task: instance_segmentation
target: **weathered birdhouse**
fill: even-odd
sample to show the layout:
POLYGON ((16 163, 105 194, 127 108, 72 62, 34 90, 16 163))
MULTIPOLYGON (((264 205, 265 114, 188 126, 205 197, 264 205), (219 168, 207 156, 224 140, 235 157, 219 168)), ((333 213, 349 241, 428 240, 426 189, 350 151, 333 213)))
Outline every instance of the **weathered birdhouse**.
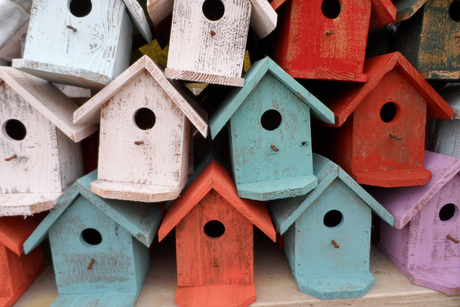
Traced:
POLYGON ((243 88, 234 89, 226 98, 215 112, 210 121, 211 134, 213 139, 229 121, 229 127, 233 173, 237 188, 240 197, 258 200, 269 200, 303 195, 317 186, 317 179, 313 174, 310 125, 310 115, 330 124, 334 122, 333 113, 317 99, 267 57, 255 63, 244 77, 246 81, 243 88))
POLYGON ((0 215, 28 215, 50 209, 54 206, 64 190, 83 174, 83 166, 79 143, 75 143, 97 130, 97 125, 73 125, 72 120, 73 113, 78 107, 72 100, 51 84, 46 81, 12 68, 0 67, 0 146, 0 215))
POLYGON ((175 297, 175 303, 180 306, 248 306, 256 300, 253 273, 253 225, 255 225, 275 242, 275 231, 264 203, 242 199, 237 194, 236 188, 230 175, 219 165, 213 160, 172 205, 167 212, 158 234, 160 241, 175 227, 176 242, 178 285, 175 297))
POLYGON ((23 244, 26 240, 39 224, 43 218, 43 214, 25 218, 23 216, 1 217, 0 220, 0 298, 0 307, 11 307, 15 302, 27 289, 31 285, 44 269, 44 256, 41 246, 37 247, 33 252, 28 255, 24 255, 23 244))
POLYGON ((36 0, 33 4, 30 15, 30 20, 23 57, 22 59, 14 59, 12 65, 16 68, 53 82, 94 89, 100 89, 106 85, 125 70, 129 65, 132 41, 132 34, 133 26, 128 11, 134 23, 147 41, 151 42, 151 35, 146 18, 142 9, 136 0, 101 0, 97 1, 87 0, 55 1, 51 0, 36 0))
POLYGON ((422 185, 428 182, 431 177, 431 172, 423 168, 426 118, 429 117, 448 120, 452 119, 452 110, 449 106, 439 95, 420 75, 400 53, 392 53, 387 55, 371 58, 366 61, 365 72, 369 75, 369 80, 366 84, 351 88, 330 101, 323 100, 335 114, 335 125, 329 125, 337 128, 328 128, 318 129, 320 138, 329 140, 327 150, 324 146, 318 152, 323 154, 339 165, 359 183, 369 185, 385 187, 396 187, 422 185))
POLYGON ((288 261, 300 291, 307 293, 321 299, 346 298, 363 296, 373 287, 375 279, 369 271, 371 220, 371 210, 393 227, 395 219, 373 198, 358 184, 338 166, 329 160, 314 153, 314 172, 318 179, 318 187, 306 195, 298 197, 268 202, 267 206, 277 230, 284 237, 285 251, 288 261))
POLYGON ((275 29, 277 20, 277 14, 266 0, 244 0, 240 1, 220 0, 148 0, 147 7, 152 20, 155 26, 172 12, 172 24, 169 44, 168 63, 165 73, 167 78, 178 79, 243 87, 245 80, 241 78, 249 26, 253 29, 260 38, 265 37, 275 29))
POLYGON ((90 191, 90 185, 97 177, 96 170, 76 181, 64 195, 56 206, 43 221, 24 244, 24 252, 29 253, 47 236, 49 237, 57 286, 59 294, 52 306, 94 306, 102 302, 107 306, 134 306, 150 266, 148 248, 153 240, 161 221, 161 211, 159 207, 150 203, 132 203, 124 201, 102 199, 90 191))
POLYGON ((186 183, 188 175, 188 162, 190 135, 190 121, 205 138, 208 128, 206 121, 207 115, 189 96, 186 89, 176 88, 166 79, 163 73, 147 55, 143 57, 76 111, 74 115, 74 122, 78 124, 100 122, 100 138, 98 172, 98 180, 91 185, 92 191, 102 197, 137 201, 154 202, 176 199, 186 183))
POLYGON ((433 173, 432 179, 424 186, 393 189, 375 189, 372 194, 395 218, 395 229, 381 223, 379 246, 383 252, 404 274, 416 284, 422 286, 449 294, 460 294, 460 225, 459 221, 460 213, 460 160, 458 159, 426 151, 424 166, 433 173))
POLYGON ((289 74, 294 78, 307 79, 332 80, 366 82, 368 77, 363 71, 369 27, 377 27, 395 21, 396 9, 390 0, 368 0, 350 1, 328 0, 316 0, 306 3, 302 0, 275 0, 270 4, 276 9, 280 7, 277 11, 280 17, 277 33, 277 47, 275 51, 275 61, 289 74))

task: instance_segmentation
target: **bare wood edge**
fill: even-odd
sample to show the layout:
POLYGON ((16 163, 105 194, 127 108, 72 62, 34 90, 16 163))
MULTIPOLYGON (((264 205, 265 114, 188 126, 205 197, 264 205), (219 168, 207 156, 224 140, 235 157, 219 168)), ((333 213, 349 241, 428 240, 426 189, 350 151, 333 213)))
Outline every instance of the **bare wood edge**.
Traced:
POLYGON ((148 0, 147 3, 147 9, 150 17, 152 21, 155 26, 162 22, 166 17, 172 13, 173 9, 174 1, 172 0, 148 0))
POLYGON ((364 73, 339 72, 323 71, 316 71, 312 70, 304 71, 306 70, 285 69, 286 72, 294 78, 299 79, 307 79, 339 81, 350 81, 364 83, 368 81, 368 75, 364 73))
POLYGON ((204 73, 201 73, 183 70, 172 68, 166 68, 165 72, 166 78, 183 80, 197 82, 201 82, 213 84, 227 85, 229 86, 244 87, 244 78, 232 77, 222 76, 204 73))
POLYGON ((129 13, 130 13, 131 18, 139 31, 146 41, 150 44, 152 40, 152 33, 151 33, 149 25, 143 10, 139 3, 135 0, 123 0, 124 3, 127 8, 129 13))
POLYGON ((60 193, 42 193, 20 194, 6 194, 0 195, 0 200, 5 197, 10 198, 8 197, 15 198, 10 202, 0 201, 0 216, 17 216, 22 215, 26 216, 31 215, 45 211, 51 210, 58 202, 65 192, 60 193), (22 196, 27 196, 24 198, 29 198, 32 194, 36 195, 34 203, 29 202, 21 200, 22 196), (50 195, 54 194, 56 195, 53 197, 47 197, 44 195, 50 195))
POLYGON ((417 0, 413 5, 404 9, 399 8, 401 7, 396 6, 397 8, 397 13, 395 22, 400 22, 410 18, 411 17, 428 1, 426 0, 417 0))
POLYGON ((251 27, 261 39, 265 37, 271 33, 276 28, 277 24, 277 14, 272 6, 265 0, 251 0, 252 6, 250 25, 251 27))

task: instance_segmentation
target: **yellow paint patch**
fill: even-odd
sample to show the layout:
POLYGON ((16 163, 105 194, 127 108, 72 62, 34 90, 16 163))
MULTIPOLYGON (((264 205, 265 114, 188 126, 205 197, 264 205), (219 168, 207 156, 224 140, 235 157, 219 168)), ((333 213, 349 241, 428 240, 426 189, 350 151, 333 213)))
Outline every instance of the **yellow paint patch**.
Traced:
POLYGON ((146 55, 150 57, 154 62, 163 65, 165 68, 167 65, 167 61, 169 46, 167 46, 163 49, 161 49, 161 47, 156 39, 151 42, 151 45, 147 44, 139 48, 139 49, 143 55, 146 55))
POLYGON ((249 54, 248 50, 245 51, 244 60, 244 64, 243 69, 244 67, 244 72, 246 72, 250 69, 251 65, 249 54))
POLYGON ((53 303, 57 296, 56 295, 48 294, 41 294, 34 296, 31 300, 26 306, 27 307, 49 307, 53 303))

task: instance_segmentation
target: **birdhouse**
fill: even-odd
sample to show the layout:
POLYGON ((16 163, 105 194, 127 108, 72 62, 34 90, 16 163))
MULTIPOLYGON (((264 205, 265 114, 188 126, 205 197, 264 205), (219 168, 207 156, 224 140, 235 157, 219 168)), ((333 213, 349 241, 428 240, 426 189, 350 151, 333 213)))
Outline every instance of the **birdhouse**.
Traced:
POLYGON ((234 89, 226 98, 215 112, 210 121, 211 134, 213 138, 218 134, 225 124, 229 121, 229 128, 233 173, 237 188, 240 197, 258 200, 269 200, 303 195, 317 186, 317 179, 313 174, 310 125, 310 115, 331 124, 335 121, 332 112, 271 60, 268 57, 255 63, 244 77, 246 81, 243 88, 234 89))
POLYGON ((27 215, 51 209, 56 203, 64 190, 83 174, 83 167, 79 143, 75 143, 97 130, 97 125, 72 125, 72 114, 78 107, 72 100, 51 84, 46 81, 12 68, 1 67, 0 72, 0 139, 0 167, 1 171, 0 182, 0 215, 27 215))
POLYGON ((449 106, 439 95, 420 75, 400 53, 392 53, 387 55, 371 58, 366 61, 365 71, 369 77, 369 81, 364 85, 355 86, 324 103, 335 113, 335 125, 329 125, 337 128, 318 128, 318 134, 321 139, 329 139, 328 144, 320 143, 319 146, 328 145, 318 151, 337 163, 359 183, 369 185, 385 187, 393 187, 423 185, 428 182, 431 177, 431 172, 423 168, 426 117, 451 120, 453 112, 449 106))
POLYGON ((280 17, 277 32, 277 47, 275 51, 275 61, 289 74, 294 78, 308 79, 366 82, 368 77, 363 71, 366 47, 369 28, 381 26, 395 21, 396 9, 392 2, 387 0, 363 0, 355 1, 321 0, 309 1, 307 5, 304 0, 275 0, 270 4, 276 9, 280 17))
POLYGON ((386 210, 346 173, 334 163, 320 155, 314 154, 314 172, 318 179, 318 187, 306 195, 292 198, 268 202, 267 206, 277 230, 284 238, 285 246, 284 250, 298 287, 301 291, 321 299, 327 299, 361 297, 373 287, 375 280, 369 271, 371 220, 371 210, 391 226, 395 225, 393 216, 386 210))
POLYGON ((43 215, 37 215, 30 217, 16 216, 0 217, 0 273, 0 307, 11 307, 15 302, 27 289, 31 285, 44 269, 44 258, 43 251, 41 246, 37 247, 33 252, 28 255, 24 255, 23 244, 29 236, 43 219, 43 215))
POLYGON ((460 225, 459 221, 460 211, 460 160, 458 159, 426 151, 424 166, 433 173, 432 179, 424 186, 393 189, 375 189, 372 194, 395 218, 395 229, 381 223, 379 248, 403 273, 417 285, 425 287, 449 294, 460 294, 460 225))
POLYGON ((137 201, 154 202, 174 199, 178 197, 188 178, 188 162, 190 135, 190 121, 205 138, 208 127, 206 122, 207 116, 191 98, 186 89, 176 88, 166 79, 163 73, 148 56, 144 56, 75 112, 73 121, 78 124, 100 122, 100 138, 98 172, 98 180, 91 185, 92 191, 102 197, 137 201))
POLYGON ((88 0, 55 1, 49 0, 36 0, 33 4, 30 15, 31 16, 28 30, 23 58, 13 60, 13 67, 27 72, 52 82, 60 83, 99 90, 124 71, 129 65, 132 41, 132 32, 133 28, 129 13, 134 23, 147 42, 151 42, 151 35, 145 15, 139 4, 134 0, 102 0, 98 1, 88 0))
POLYGON ((256 300, 253 274, 253 224, 261 230, 275 242, 275 231, 264 203, 238 198, 236 188, 230 176, 220 165, 212 161, 188 187, 169 209, 161 226, 158 233, 160 242, 175 227, 178 286, 175 297, 175 303, 179 306, 229 306, 248 306, 256 300))
POLYGON ((76 181, 64 195, 56 206, 43 221, 27 240, 24 244, 24 252, 29 253, 47 236, 49 237, 57 286, 59 294, 52 306, 95 306, 102 302, 107 306, 134 306, 150 266, 148 248, 152 242, 157 231, 161 220, 161 210, 155 204, 147 203, 132 203, 124 201, 102 199, 90 191, 90 185, 97 177, 96 170, 76 181))
POLYGON ((275 29, 277 21, 277 14, 266 0, 244 0, 240 1, 220 0, 148 0, 147 5, 150 17, 155 25, 159 23, 172 12, 172 21, 168 57, 168 63, 165 73, 167 78, 227 85, 242 87, 245 80, 241 78, 249 26, 255 31, 259 38, 263 38, 269 34, 275 29))

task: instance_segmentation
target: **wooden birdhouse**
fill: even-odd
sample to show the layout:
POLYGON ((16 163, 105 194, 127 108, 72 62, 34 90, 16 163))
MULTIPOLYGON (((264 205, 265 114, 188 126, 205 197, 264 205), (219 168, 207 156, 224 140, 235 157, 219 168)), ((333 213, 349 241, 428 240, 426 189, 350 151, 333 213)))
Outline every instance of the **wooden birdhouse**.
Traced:
POLYGON ((318 179, 318 187, 306 195, 298 197, 267 202, 267 206, 277 230, 280 234, 284 235, 285 253, 297 284, 301 291, 321 299, 327 299, 361 297, 373 287, 375 279, 369 271, 371 220, 371 210, 392 227, 395 219, 373 198, 358 184, 338 166, 329 160, 314 153, 314 172, 318 179))
POLYGON ((144 12, 136 0, 73 0, 67 1, 35 0, 31 10, 29 28, 27 35, 23 59, 13 59, 13 67, 27 72, 52 82, 60 83, 99 90, 124 71, 129 65, 132 41, 133 22, 146 40, 151 42, 151 33, 144 12))
POLYGON ((256 300, 255 295, 253 265, 254 258, 253 249, 253 224, 261 230, 275 242, 275 232, 269 215, 263 203, 250 200, 241 199, 237 194, 236 188, 230 176, 220 165, 212 161, 172 205, 167 212, 158 234, 160 242, 175 227, 176 242, 178 287, 176 291, 175 302, 178 306, 229 306, 248 306, 256 300))
POLYGON ((100 138, 98 172, 98 180, 91 185, 92 191, 102 197, 137 201, 154 202, 176 199, 186 183, 188 175, 188 162, 190 135, 190 121, 205 138, 208 128, 206 121, 208 116, 189 96, 186 89, 176 88, 166 79, 163 73, 148 56, 144 56, 74 113, 74 122, 78 124, 100 122, 100 138))
POLYGON ((29 253, 47 236, 49 237, 57 286, 59 294, 52 306, 95 306, 102 302, 107 306, 134 306, 150 266, 148 248, 153 240, 161 221, 161 211, 159 207, 150 203, 133 203, 122 201, 102 199, 90 191, 90 185, 97 177, 96 170, 76 181, 64 195, 56 206, 43 221, 27 240, 24 244, 24 252, 29 253))
POLYGON ((304 0, 274 0, 271 4, 277 11, 280 17, 277 32, 277 47, 275 51, 275 61, 289 74, 295 78, 308 79, 366 82, 367 77, 363 70, 368 33, 370 27, 378 27, 395 21, 396 9, 390 0, 368 0, 350 1, 328 0, 317 0, 309 1, 307 5, 304 0))
POLYGON ((420 75, 400 53, 393 53, 372 58, 366 60, 365 72, 369 75, 369 80, 365 85, 355 86, 328 101, 324 100, 326 105, 335 113, 335 124, 329 126, 338 127, 320 129, 317 135, 322 139, 328 139, 329 143, 319 143, 318 151, 338 164, 360 184, 387 187, 393 187, 423 185, 427 183, 431 177, 431 173, 423 168, 426 118, 429 117, 448 120, 452 119, 452 110, 449 106, 439 95, 420 75))
POLYGON ((277 21, 277 14, 266 0, 244 0, 240 1, 216 0, 148 0, 147 5, 150 16, 155 26, 172 12, 172 24, 169 44, 168 63, 165 73, 167 78, 227 85, 242 87, 245 80, 241 78, 249 26, 255 31, 259 38, 263 38, 269 34, 275 29, 277 21))
POLYGON ((23 244, 30 235, 35 229, 44 217, 42 214, 29 217, 17 216, 0 217, 0 222, 0 307, 11 307, 15 302, 27 289, 31 285, 44 269, 44 258, 43 251, 41 246, 37 247, 33 252, 28 255, 24 255, 23 244))
POLYGON ((424 166, 433 173, 432 179, 424 186, 393 189, 376 189, 370 192, 395 218, 395 229, 381 223, 380 228, 380 239, 379 246, 383 253, 415 284, 449 294, 460 294, 460 198, 460 160, 458 159, 426 151, 424 166))
POLYGON ((83 174, 83 167, 79 143, 75 143, 97 130, 97 125, 73 125, 72 120, 73 113, 78 107, 72 100, 51 84, 46 81, 12 68, 0 67, 0 164, 1 173, 0 180, 0 215, 28 215, 50 209, 55 205, 64 190, 83 174))
POLYGON ((317 186, 317 180, 313 173, 311 144, 310 115, 330 124, 334 122, 332 112, 271 60, 268 57, 255 63, 244 77, 246 81, 243 88, 234 89, 221 104, 210 120, 211 136, 214 138, 228 121, 231 147, 233 173, 237 188, 240 197, 258 200, 269 200, 303 195, 317 186))

